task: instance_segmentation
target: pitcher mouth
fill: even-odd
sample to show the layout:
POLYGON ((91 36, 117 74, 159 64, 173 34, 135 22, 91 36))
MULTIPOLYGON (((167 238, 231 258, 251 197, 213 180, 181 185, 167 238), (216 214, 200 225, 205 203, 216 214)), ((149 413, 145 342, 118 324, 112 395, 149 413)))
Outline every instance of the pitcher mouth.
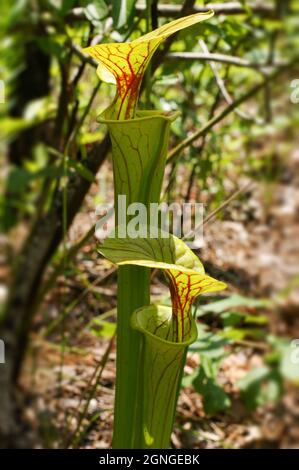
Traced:
POLYGON ((153 316, 157 310, 167 312, 170 317, 172 313, 172 308, 168 306, 150 304, 152 305, 142 307, 134 311, 131 319, 131 323, 132 327, 147 336, 161 343, 169 346, 173 348, 184 348, 195 342, 197 340, 198 334, 196 324, 193 318, 191 320, 191 328, 190 332, 189 337, 179 342, 174 341, 166 339, 157 335, 146 327, 146 316, 149 316, 152 312, 153 316))
POLYGON ((149 120, 155 118, 161 118, 167 121, 173 122, 181 113, 180 111, 170 111, 168 112, 160 110, 138 110, 135 117, 131 119, 121 120, 105 118, 106 110, 98 116, 96 120, 98 123, 109 124, 111 123, 116 124, 120 124, 137 122, 149 120))

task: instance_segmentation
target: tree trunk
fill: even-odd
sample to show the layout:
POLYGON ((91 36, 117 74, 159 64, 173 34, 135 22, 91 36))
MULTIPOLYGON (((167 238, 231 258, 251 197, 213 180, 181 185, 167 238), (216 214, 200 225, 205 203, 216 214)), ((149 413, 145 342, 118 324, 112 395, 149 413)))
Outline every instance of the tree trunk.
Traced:
MULTIPOLYGON (((27 346, 30 329, 35 311, 35 296, 41 283, 43 275, 50 259, 62 240, 63 233, 62 222, 62 193, 59 189, 55 195, 51 207, 34 225, 23 248, 14 271, 11 289, 6 311, 0 329, 0 338, 4 340, 6 352, 6 364, 0 366, 0 447, 14 447, 17 429, 16 422, 17 405, 15 401, 15 388, 20 372, 27 346)), ((91 183, 76 173, 69 182, 67 193, 67 223, 69 227, 90 187, 91 183)), ((95 145, 84 163, 87 168, 95 174, 103 162, 110 147, 109 137, 106 135, 102 142, 95 145)))

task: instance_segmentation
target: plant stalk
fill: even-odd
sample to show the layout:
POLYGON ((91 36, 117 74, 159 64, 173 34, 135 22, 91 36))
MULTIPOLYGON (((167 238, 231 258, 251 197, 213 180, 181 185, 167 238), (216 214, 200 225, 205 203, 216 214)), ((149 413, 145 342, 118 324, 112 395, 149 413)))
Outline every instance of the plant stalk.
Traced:
POLYGON ((142 418, 140 413, 141 395, 141 383, 140 374, 142 367, 141 361, 142 337, 138 331, 132 329, 130 324, 131 320, 131 313, 142 305, 147 305, 149 302, 149 269, 141 267, 131 266, 124 266, 119 268, 118 273, 118 296, 117 300, 118 304, 117 323, 117 355, 116 366, 117 370, 116 383, 114 421, 113 448, 120 449, 129 449, 135 447, 134 443, 138 438, 142 424, 142 418))

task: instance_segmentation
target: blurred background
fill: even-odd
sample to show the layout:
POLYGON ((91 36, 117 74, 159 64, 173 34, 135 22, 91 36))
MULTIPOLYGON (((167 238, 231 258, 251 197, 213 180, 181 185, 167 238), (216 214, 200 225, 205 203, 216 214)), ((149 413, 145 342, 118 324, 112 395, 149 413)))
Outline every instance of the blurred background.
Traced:
MULTIPOLYGON (((156 53, 140 97, 140 107, 181 111, 180 116, 173 125, 162 200, 205 203, 204 246, 197 252, 209 274, 228 283, 229 289, 220 295, 201 297, 193 308, 198 318, 199 339, 189 350, 172 442, 173 448, 299 448, 299 122, 299 1, 223 1, 212 5, 205 1, 59 0, 2 0, 0 9, 0 225, 0 291, 1 317, 0 338, 5 342, 5 364, 0 363, 0 447, 108 448, 111 444, 115 366, 116 267, 96 253, 94 230, 96 205, 114 201, 110 144, 105 127, 96 122, 96 117, 113 100, 114 88, 98 82, 94 62, 80 51, 89 44, 129 41, 175 18, 214 7, 215 16, 207 22, 188 29, 167 40, 156 53)), ((153 277, 152 300, 169 303, 167 286, 159 275, 153 277)))

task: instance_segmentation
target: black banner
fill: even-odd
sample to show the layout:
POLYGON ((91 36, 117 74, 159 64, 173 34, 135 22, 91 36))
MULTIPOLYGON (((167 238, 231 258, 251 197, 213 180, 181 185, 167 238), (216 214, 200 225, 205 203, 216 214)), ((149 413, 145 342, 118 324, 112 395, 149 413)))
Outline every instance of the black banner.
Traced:
POLYGON ((274 464, 283 466, 283 468, 293 468, 299 456, 299 450, 278 450, 274 449, 248 450, 231 450, 206 449, 202 450, 2 450, 0 456, 1 468, 6 469, 10 464, 18 468, 26 468, 42 470, 66 465, 68 469, 79 468, 88 470, 106 466, 117 469, 125 469, 146 468, 150 466, 185 466, 189 468, 214 469, 211 465, 238 467, 251 465, 255 466, 263 464, 268 465, 274 464))

